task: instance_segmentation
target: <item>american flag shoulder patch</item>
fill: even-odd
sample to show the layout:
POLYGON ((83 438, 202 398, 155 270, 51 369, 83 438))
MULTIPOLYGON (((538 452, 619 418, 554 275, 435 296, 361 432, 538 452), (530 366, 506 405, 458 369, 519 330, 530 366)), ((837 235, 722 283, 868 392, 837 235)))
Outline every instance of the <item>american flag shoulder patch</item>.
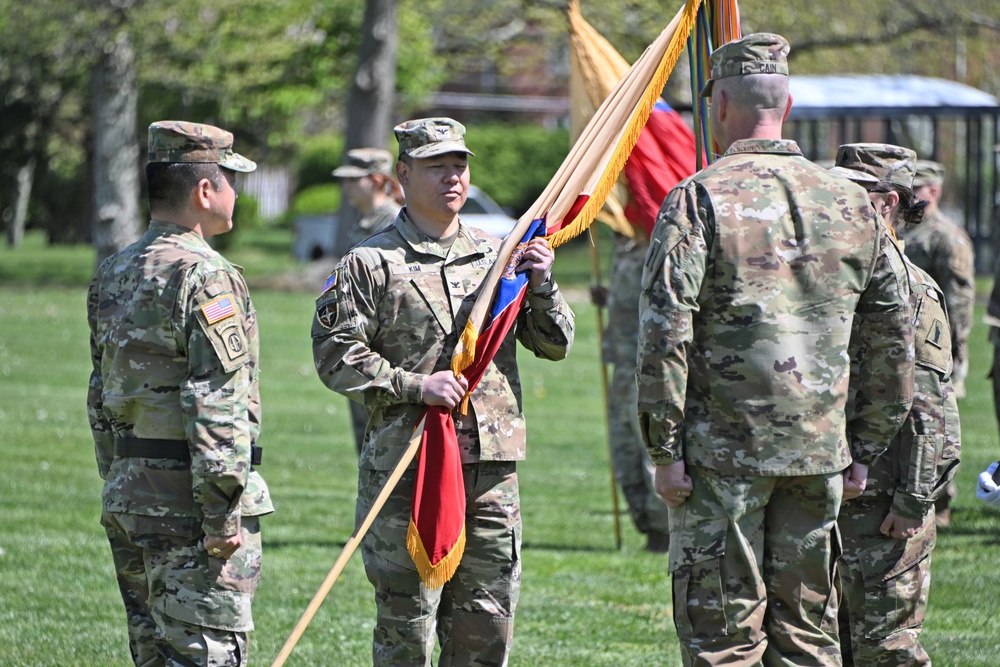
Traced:
POLYGON ((229 317, 236 315, 236 310, 234 296, 230 293, 225 293, 206 303, 201 306, 202 312, 206 319, 208 325, 214 324, 229 317))

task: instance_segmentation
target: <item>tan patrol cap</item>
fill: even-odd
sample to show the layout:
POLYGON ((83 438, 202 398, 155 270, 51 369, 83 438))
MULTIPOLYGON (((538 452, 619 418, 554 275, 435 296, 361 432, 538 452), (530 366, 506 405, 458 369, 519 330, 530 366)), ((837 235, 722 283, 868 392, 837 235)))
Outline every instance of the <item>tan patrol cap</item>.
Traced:
POLYGON ((339 178, 359 178, 377 173, 392 177, 392 170, 395 160, 389 151, 377 148, 358 148, 348 150, 345 156, 344 163, 333 170, 332 175, 339 178))
POLYGON ((399 145, 399 156, 407 155, 413 158, 424 158, 454 152, 460 152, 475 156, 464 144, 465 126, 451 118, 437 117, 405 121, 394 128, 394 133, 399 145))
POLYGON ((151 124, 148 129, 148 163, 215 163, 225 168, 241 172, 253 172, 256 168, 256 163, 240 155, 233 152, 233 134, 215 126, 184 121, 158 121, 151 124))
POLYGON ((945 174, 945 166, 939 162, 928 160, 917 160, 915 172, 912 186, 914 189, 931 184, 939 184, 943 183, 945 174))
POLYGON ((753 33, 742 38, 725 44, 716 49, 711 56, 711 78, 707 81, 700 94, 701 97, 711 97, 714 81, 728 77, 755 74, 775 74, 788 76, 787 56, 790 50, 789 42, 779 35, 771 33, 753 33))

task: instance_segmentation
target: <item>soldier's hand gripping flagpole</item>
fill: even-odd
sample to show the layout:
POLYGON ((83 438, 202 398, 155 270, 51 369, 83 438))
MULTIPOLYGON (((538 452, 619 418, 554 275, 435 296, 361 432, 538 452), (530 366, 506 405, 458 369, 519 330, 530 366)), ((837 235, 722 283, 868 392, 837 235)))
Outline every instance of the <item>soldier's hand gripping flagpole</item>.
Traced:
POLYGON ((287 659, 349 560, 359 545, 392 492, 416 455, 420 445, 424 429, 425 420, 421 419, 415 428, 407 448, 389 477, 368 513, 348 540, 344 548, 273 662, 270 667, 282 667, 287 659))

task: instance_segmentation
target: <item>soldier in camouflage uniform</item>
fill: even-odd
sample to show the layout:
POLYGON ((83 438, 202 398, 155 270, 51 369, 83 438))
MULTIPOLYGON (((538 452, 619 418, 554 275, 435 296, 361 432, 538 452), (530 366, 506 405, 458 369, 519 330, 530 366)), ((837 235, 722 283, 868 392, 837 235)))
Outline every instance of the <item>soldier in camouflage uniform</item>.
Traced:
POLYGON ((127 617, 131 655, 136 665, 247 665, 249 632, 253 629, 251 603, 261 573, 260 516, 273 511, 266 484, 251 465, 259 462, 258 333, 256 315, 240 271, 211 248, 206 238, 231 230, 235 199, 235 171, 251 172, 257 165, 232 151, 233 135, 213 126, 165 120, 149 126, 147 175, 151 220, 148 231, 137 242, 101 263, 89 288, 88 308, 93 366, 87 402, 99 473, 104 480, 102 523, 109 539, 127 617))
POLYGON ((952 356, 954 361, 953 387, 958 399, 965 396, 965 381, 968 371, 968 338, 971 331, 975 297, 975 270, 973 245, 966 231, 944 215, 939 208, 945 168, 940 163, 918 159, 912 189, 915 197, 928 203, 921 222, 916 225, 904 225, 896 231, 899 239, 905 243, 905 254, 912 263, 925 271, 943 289, 951 325, 952 356))
MULTIPOLYGON (((469 385, 464 377, 456 378, 449 368, 453 352, 487 272, 497 259, 501 241, 467 226, 458 217, 470 184, 463 125, 445 117, 407 121, 395 128, 401 156, 395 168, 406 193, 406 204, 392 227, 364 241, 344 256, 318 300, 312 331, 314 357, 319 377, 328 387, 365 404, 370 416, 360 462, 357 515, 359 521, 367 514, 401 456, 426 405, 458 407, 469 385)), ((515 353, 517 340, 539 357, 556 360, 566 357, 573 340, 573 315, 550 274, 553 255, 544 238, 526 243, 521 268, 530 270, 528 292, 518 320, 470 397, 468 415, 454 414, 467 498, 465 553, 452 579, 436 590, 425 587, 405 546, 415 478, 415 465, 406 471, 361 544, 364 566, 375 591, 377 614, 373 651, 374 665, 430 665, 436 631, 441 643, 441 665, 505 665, 509 654, 515 609, 519 597, 521 528, 516 461, 525 459, 525 427, 515 353)))
MULTIPOLYGON (((971 332, 975 298, 975 271, 973 246, 967 232, 940 212, 939 204, 944 177, 944 167, 940 163, 918 159, 912 187, 916 198, 927 202, 922 222, 917 225, 904 225, 897 232, 899 239, 905 243, 905 253, 911 262, 925 271, 943 290, 951 325, 952 358, 955 364, 951 382, 958 399, 965 397, 965 381, 968 371, 968 338, 971 332)), ((950 502, 958 495, 954 478, 936 502, 936 520, 939 527, 948 527, 951 522, 950 502)))
MULTIPOLYGON (((396 200, 398 186, 392 174, 394 161, 391 152, 376 148, 359 148, 347 151, 344 163, 332 172, 333 176, 341 179, 343 193, 350 203, 361 212, 362 216, 351 230, 348 240, 348 249, 352 248, 368 237, 388 228, 394 221, 400 209, 400 205, 396 200)), ((349 409, 356 448, 360 456, 368 415, 362 403, 348 400, 349 409)))
POLYGON ((726 153, 713 164, 674 187, 660 211, 643 271, 638 373, 639 416, 643 436, 655 465, 656 489, 672 509, 669 557, 672 575, 674 619, 685 665, 840 665, 834 584, 839 541, 835 527, 848 467, 857 462, 857 475, 886 448, 910 408, 913 378, 913 333, 908 306, 909 290, 902 257, 877 218, 864 190, 806 161, 794 142, 781 139, 782 122, 790 107, 786 40, 775 34, 752 34, 716 49, 711 58, 711 78, 701 95, 711 97, 712 133, 726 153), (862 366, 857 415, 847 424, 850 324, 857 315, 865 318, 865 340, 871 351, 862 366))
POLYGON ((606 293, 594 293, 595 302, 607 304, 608 321, 602 342, 602 362, 613 365, 607 405, 611 456, 615 477, 623 492, 633 523, 639 531, 647 536, 646 550, 656 553, 666 552, 669 542, 669 516, 667 506, 655 491, 653 484, 653 465, 640 437, 636 409, 636 363, 642 267, 648 245, 644 231, 638 231, 635 239, 617 233, 609 288, 606 293))
MULTIPOLYGON (((838 523, 844 545, 839 571, 844 591, 840 615, 841 641, 845 666, 896 667, 902 665, 931 665, 930 659, 919 642, 929 594, 931 554, 936 540, 936 525, 932 517, 935 498, 941 496, 958 469, 960 449, 960 430, 957 400, 950 383, 952 345, 944 295, 930 275, 907 260, 915 333, 915 399, 903 426, 886 451, 869 466, 866 488, 843 505, 838 523)), ((924 202, 915 201, 911 187, 917 155, 910 149, 884 144, 852 144, 839 147, 835 171, 868 189, 874 206, 893 229, 920 222, 924 202)))

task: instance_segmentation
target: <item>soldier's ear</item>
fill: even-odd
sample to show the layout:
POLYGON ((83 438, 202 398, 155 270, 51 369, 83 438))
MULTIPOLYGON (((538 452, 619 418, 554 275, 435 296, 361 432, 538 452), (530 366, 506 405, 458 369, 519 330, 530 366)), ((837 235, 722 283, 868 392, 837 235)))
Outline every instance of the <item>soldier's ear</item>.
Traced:
POLYGON ((215 187, 209 178, 202 178, 197 183, 191 194, 191 200, 197 210, 210 210, 212 203, 212 195, 216 192, 215 187))
POLYGON ((408 185, 409 166, 404 161, 400 160, 396 162, 395 169, 398 182, 403 186, 408 185))

